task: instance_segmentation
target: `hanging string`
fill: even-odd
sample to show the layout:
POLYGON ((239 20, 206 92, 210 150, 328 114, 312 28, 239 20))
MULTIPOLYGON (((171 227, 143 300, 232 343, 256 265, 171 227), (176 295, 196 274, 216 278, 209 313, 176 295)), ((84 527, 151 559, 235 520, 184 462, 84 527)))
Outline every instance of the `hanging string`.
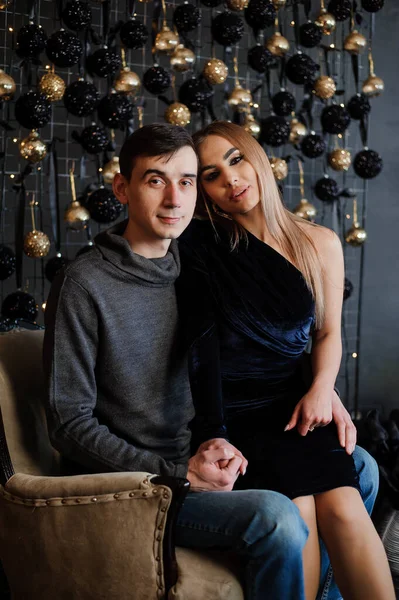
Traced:
POLYGON ((298 160, 299 175, 300 185, 300 190, 301 200, 305 198, 304 187, 304 174, 302 162, 301 160, 298 160))

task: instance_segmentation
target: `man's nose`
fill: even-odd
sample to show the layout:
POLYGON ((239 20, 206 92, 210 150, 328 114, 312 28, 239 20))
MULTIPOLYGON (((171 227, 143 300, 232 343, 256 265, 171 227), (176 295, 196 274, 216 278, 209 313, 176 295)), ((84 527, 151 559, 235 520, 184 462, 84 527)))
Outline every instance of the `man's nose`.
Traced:
POLYGON ((165 190, 165 194, 164 201, 166 205, 170 207, 174 207, 178 208, 181 204, 181 200, 179 191, 178 187, 172 184, 170 184, 166 186, 165 190))

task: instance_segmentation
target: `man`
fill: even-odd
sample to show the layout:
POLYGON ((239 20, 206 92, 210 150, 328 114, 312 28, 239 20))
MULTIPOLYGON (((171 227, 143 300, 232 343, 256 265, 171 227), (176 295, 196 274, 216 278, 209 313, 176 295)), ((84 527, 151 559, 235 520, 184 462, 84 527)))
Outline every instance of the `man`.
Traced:
MULTIPOLYGON (((294 504, 282 495, 264 490, 231 491, 239 474, 245 472, 246 460, 239 451, 222 438, 206 441, 191 457, 189 423, 194 415, 187 372, 186 355, 179 342, 178 319, 174 286, 180 266, 176 239, 191 221, 196 201, 197 159, 190 136, 183 128, 166 125, 150 125, 137 130, 124 144, 119 157, 121 173, 115 176, 113 187, 116 197, 128 207, 128 220, 98 235, 95 247, 72 263, 54 283, 47 305, 44 361, 49 390, 47 412, 50 435, 54 445, 65 457, 87 471, 141 471, 187 477, 192 488, 178 517, 177 544, 203 549, 217 547, 235 551, 246 565, 245 590, 247 599, 304 600, 302 552, 307 536, 307 530, 294 504)), ((374 499, 372 464, 361 454, 355 457, 369 511, 374 499)), ((342 405, 337 404, 334 418, 347 433, 348 444, 352 443, 350 421, 342 405)))

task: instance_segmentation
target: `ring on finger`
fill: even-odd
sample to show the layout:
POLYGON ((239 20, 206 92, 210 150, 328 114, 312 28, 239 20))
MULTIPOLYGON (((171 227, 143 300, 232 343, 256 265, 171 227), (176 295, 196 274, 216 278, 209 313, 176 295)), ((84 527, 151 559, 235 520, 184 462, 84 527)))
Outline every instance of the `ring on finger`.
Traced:
POLYGON ((313 432, 315 428, 316 427, 310 427, 309 430, 311 432, 313 432))

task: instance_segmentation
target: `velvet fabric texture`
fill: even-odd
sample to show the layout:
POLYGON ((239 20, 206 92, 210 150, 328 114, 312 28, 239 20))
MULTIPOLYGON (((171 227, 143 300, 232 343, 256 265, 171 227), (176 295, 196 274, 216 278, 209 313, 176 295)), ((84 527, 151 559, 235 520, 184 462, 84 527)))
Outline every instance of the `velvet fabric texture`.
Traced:
POLYGON ((177 283, 178 305, 185 327, 187 341, 190 348, 190 370, 192 390, 197 416, 195 439, 198 444, 206 438, 225 436, 240 449, 249 461, 247 475, 237 481, 236 487, 247 489, 253 487, 279 491, 291 498, 311 494, 346 485, 358 487, 358 480, 353 461, 340 446, 334 423, 302 437, 296 430, 283 432, 296 405, 307 390, 302 376, 301 363, 314 326, 314 300, 300 271, 277 251, 248 232, 248 240, 242 239, 237 249, 232 251, 228 232, 218 225, 216 231, 210 222, 195 220, 180 239, 181 273, 177 283))

